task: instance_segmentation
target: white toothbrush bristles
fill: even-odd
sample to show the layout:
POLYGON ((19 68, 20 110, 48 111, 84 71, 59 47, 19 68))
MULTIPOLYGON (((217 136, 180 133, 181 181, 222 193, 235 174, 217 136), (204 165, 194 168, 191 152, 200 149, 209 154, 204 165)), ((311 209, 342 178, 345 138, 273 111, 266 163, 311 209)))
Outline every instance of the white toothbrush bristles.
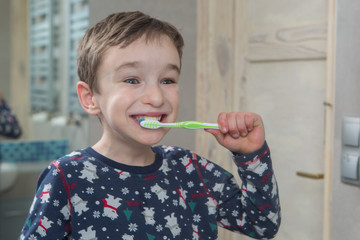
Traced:
POLYGON ((147 120, 145 121, 141 121, 140 124, 142 127, 149 129, 156 129, 160 128, 159 122, 156 120, 147 120))

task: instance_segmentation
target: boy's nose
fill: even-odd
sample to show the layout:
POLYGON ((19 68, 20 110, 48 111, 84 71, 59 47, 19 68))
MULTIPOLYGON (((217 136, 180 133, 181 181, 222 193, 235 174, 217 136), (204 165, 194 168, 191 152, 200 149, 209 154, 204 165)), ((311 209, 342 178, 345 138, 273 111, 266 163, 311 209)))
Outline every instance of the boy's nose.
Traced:
POLYGON ((162 89, 161 88, 160 84, 154 83, 155 84, 150 84, 146 86, 146 89, 142 100, 144 104, 149 104, 154 106, 155 107, 159 107, 163 105, 164 101, 164 94, 162 89))

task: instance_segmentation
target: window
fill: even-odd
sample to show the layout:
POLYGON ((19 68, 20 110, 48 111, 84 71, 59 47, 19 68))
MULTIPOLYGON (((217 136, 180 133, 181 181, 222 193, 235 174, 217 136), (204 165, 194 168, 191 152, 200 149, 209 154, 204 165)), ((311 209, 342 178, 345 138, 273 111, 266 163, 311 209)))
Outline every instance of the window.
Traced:
POLYGON ((76 113, 82 114, 84 113, 78 101, 75 85, 78 80, 76 69, 76 53, 77 45, 89 25, 89 0, 29 0, 29 29, 30 51, 29 55, 30 77, 30 96, 31 108, 33 112, 44 111, 57 114, 70 115, 76 113))

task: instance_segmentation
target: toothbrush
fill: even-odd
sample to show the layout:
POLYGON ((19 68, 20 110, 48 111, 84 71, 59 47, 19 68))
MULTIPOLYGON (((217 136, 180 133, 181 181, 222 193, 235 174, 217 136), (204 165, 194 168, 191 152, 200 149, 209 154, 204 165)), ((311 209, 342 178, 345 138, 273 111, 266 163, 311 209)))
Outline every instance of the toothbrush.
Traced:
POLYGON ((207 123, 195 121, 189 121, 170 123, 160 123, 159 121, 155 120, 144 120, 140 122, 140 125, 145 128, 152 129, 157 129, 161 127, 179 128, 190 129, 219 129, 219 128, 218 124, 211 123, 207 123))

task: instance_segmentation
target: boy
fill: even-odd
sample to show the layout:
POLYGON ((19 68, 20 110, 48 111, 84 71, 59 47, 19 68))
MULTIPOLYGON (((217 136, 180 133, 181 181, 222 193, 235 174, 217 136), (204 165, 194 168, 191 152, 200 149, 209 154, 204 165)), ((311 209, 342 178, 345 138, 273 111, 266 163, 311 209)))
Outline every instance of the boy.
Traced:
POLYGON ((40 176, 36 195, 20 239, 60 239, 64 238, 83 239, 217 239, 217 226, 263 239, 272 238, 278 230, 280 221, 280 209, 276 182, 272 169, 269 151, 265 141, 264 129, 261 117, 252 113, 219 113, 218 122, 221 130, 205 130, 214 135, 220 144, 231 151, 243 182, 242 190, 238 187, 232 175, 210 161, 182 148, 163 146, 151 147, 160 141, 169 129, 163 128, 154 130, 141 128, 139 120, 149 116, 161 122, 175 122, 178 110, 178 89, 183 41, 181 35, 172 25, 149 17, 140 12, 129 12, 112 14, 88 30, 80 43, 78 53, 78 72, 80 80, 77 87, 80 102, 86 113, 99 116, 103 129, 103 135, 95 145, 72 153, 53 162, 40 176))

